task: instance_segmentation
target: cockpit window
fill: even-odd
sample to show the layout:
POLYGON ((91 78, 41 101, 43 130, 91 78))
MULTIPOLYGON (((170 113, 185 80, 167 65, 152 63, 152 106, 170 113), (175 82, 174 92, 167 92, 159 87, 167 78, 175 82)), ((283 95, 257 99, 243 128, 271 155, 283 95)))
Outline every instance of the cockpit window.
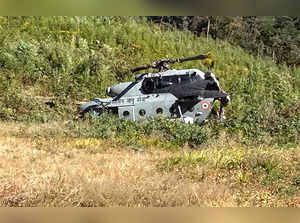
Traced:
POLYGON ((188 83, 192 82, 201 78, 196 72, 190 75, 186 74, 180 75, 168 76, 164 76, 159 79, 159 81, 166 82, 164 83, 169 82, 173 84, 179 84, 188 83))
POLYGON ((177 78, 179 79, 179 83, 183 83, 190 82, 191 81, 190 76, 185 75, 181 75, 177 78))
POLYGON ((153 77, 149 78, 145 78, 145 79, 142 84, 142 88, 145 93, 150 93, 154 91, 156 89, 160 89, 168 87, 174 85, 181 84, 190 83, 194 81, 199 80, 201 77, 195 72, 191 74, 174 75, 170 76, 153 77))
POLYGON ((178 77, 176 76, 163 76, 162 79, 162 81, 171 82, 174 84, 178 84, 178 77))

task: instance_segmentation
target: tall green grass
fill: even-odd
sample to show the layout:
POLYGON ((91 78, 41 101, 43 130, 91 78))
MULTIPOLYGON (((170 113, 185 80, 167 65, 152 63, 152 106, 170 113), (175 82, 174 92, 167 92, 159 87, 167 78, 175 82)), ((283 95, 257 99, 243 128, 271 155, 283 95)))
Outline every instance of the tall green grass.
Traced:
MULTIPOLYGON (((226 42, 198 37, 187 31, 166 30, 162 27, 149 23, 142 18, 132 17, 0 17, 0 116, 1 120, 38 121, 46 122, 55 119, 70 119, 77 109, 73 101, 105 96, 105 88, 117 82, 132 80, 135 76, 128 71, 132 68, 163 58, 174 58, 208 53, 212 53, 216 64, 212 71, 219 77, 222 87, 231 95, 232 101, 227 109, 227 121, 220 123, 211 123, 203 128, 213 137, 217 137, 223 130, 233 135, 241 135, 245 143, 272 143, 295 145, 299 142, 300 117, 299 113, 300 79, 300 69, 278 66, 269 59, 250 56, 243 49, 231 45, 226 42), (59 98, 58 107, 51 109, 31 97, 38 96, 55 96, 59 98)), ((172 66, 176 68, 196 68, 207 70, 206 66, 200 61, 194 61, 183 64, 172 66)))

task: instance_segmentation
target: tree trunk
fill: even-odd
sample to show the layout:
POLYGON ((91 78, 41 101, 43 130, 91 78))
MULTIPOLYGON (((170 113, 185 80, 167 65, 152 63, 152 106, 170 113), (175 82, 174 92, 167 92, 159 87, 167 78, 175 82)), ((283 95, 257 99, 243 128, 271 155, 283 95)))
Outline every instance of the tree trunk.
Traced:
POLYGON ((208 37, 210 29, 210 19, 208 18, 207 32, 206 36, 207 34, 207 40, 208 42, 208 37))

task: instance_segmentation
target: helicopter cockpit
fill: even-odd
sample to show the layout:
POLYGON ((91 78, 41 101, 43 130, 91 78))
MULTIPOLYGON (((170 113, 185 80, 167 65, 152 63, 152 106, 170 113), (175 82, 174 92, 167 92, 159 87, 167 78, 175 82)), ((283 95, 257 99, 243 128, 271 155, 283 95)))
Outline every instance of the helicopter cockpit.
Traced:
POLYGON ((152 93, 158 93, 159 90, 165 88, 172 86, 185 84, 194 82, 195 81, 200 80, 202 79, 200 74, 195 71, 192 71, 194 72, 183 74, 185 73, 180 74, 177 73, 173 75, 163 75, 151 77, 146 77, 143 81, 141 90, 145 93, 147 94, 152 93))
POLYGON ((213 73, 209 72, 204 73, 199 70, 190 70, 192 71, 185 70, 185 73, 174 70, 175 73, 170 75, 170 74, 166 75, 166 74, 158 76, 151 76, 145 77, 142 83, 141 91, 146 94, 172 92, 172 90, 175 92, 182 87, 186 86, 185 89, 186 90, 191 87, 193 88, 197 88, 197 90, 214 91, 219 91, 221 90, 219 82, 213 73))

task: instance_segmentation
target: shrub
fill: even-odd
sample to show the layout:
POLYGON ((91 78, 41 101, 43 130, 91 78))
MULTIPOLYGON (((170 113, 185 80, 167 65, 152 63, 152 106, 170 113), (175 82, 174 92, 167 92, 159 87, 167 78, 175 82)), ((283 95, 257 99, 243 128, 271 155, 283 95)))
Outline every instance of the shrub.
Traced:
MULTIPOLYGON (((76 108, 69 108, 75 101, 85 99, 104 96, 107 87, 118 82, 133 80, 135 75, 128 71, 134 67, 164 58, 175 58, 211 52, 215 60, 215 66, 212 71, 219 77, 222 86, 231 96, 232 100, 227 109, 227 121, 223 123, 214 123, 204 128, 186 125, 176 122, 170 122, 161 119, 155 124, 133 124, 129 122, 121 122, 118 126, 119 130, 111 131, 117 133, 131 131, 125 138, 139 140, 139 134, 145 135, 153 130, 163 132, 163 138, 179 146, 185 143, 196 144, 204 143, 211 133, 216 137, 224 130, 233 135, 242 135, 243 143, 271 143, 282 144, 299 142, 299 109, 291 110, 298 103, 300 94, 299 84, 300 78, 300 70, 296 68, 291 69, 285 66, 277 66, 272 60, 250 56, 241 48, 232 46, 227 42, 197 37, 188 31, 166 30, 139 18, 125 17, 6 17, 1 20, 1 25, 7 32, 0 34, 0 70, 1 115, 2 119, 22 120, 16 116, 21 115, 12 105, 7 98, 14 98, 30 110, 30 119, 45 121, 51 119, 45 116, 58 116, 62 119, 70 118, 71 114, 76 108), (59 97, 59 108, 51 112, 33 99, 24 99, 23 94, 32 97, 38 95, 59 97), (19 89, 18 93, 8 92, 7 88, 14 89, 19 89), (45 111, 42 116, 38 111, 45 111), (13 97, 6 97, 10 93, 13 97), (38 103, 35 110, 34 103, 38 103)), ((205 64, 197 61, 172 66, 176 68, 198 68, 207 71, 205 64)))

